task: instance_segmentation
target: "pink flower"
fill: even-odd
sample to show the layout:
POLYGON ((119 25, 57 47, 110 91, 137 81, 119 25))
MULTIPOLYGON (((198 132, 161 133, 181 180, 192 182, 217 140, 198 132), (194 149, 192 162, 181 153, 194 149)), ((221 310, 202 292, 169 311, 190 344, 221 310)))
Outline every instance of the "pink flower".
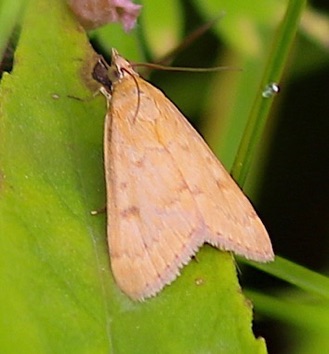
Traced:
POLYGON ((112 22, 121 22, 125 31, 130 31, 135 26, 137 17, 140 13, 141 5, 137 5, 131 2, 131 0, 67 0, 70 6, 78 18, 83 27, 87 29, 93 29, 112 22))

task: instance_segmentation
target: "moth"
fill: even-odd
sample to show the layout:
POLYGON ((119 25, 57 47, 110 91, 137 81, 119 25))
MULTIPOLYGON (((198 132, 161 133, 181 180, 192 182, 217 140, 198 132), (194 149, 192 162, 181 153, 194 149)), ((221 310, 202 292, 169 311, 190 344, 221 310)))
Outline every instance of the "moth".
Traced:
POLYGON ((274 257, 271 241, 265 228, 249 201, 201 137, 177 108, 161 91, 140 77, 131 64, 113 49, 111 66, 106 67, 101 59, 95 67, 93 75, 102 85, 101 91, 107 99, 108 108, 105 120, 104 146, 105 173, 107 196, 107 232, 112 271, 117 284, 124 293, 134 300, 143 300, 160 292, 165 285, 169 284, 180 274, 180 270, 205 242, 224 251, 230 251, 251 260, 262 262, 272 261, 274 257))

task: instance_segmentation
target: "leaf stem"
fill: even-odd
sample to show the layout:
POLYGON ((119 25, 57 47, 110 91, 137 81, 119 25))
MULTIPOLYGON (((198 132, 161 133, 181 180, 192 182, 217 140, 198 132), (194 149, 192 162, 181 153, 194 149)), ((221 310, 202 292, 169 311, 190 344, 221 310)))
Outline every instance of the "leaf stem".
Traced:
POLYGON ((265 71, 255 98, 250 114, 249 118, 232 170, 232 175, 241 187, 244 185, 252 160, 253 156, 266 122, 273 100, 274 99, 262 97, 262 93, 267 85, 273 82, 279 83, 297 30, 302 12, 306 4, 306 0, 290 0, 284 17, 272 44, 265 71))

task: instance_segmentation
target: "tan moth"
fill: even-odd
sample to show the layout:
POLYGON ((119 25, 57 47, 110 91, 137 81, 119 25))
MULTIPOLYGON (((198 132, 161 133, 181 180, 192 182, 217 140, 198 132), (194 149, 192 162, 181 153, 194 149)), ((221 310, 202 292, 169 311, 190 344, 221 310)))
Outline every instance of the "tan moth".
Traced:
POLYGON ((107 197, 107 230, 112 272, 117 283, 121 290, 134 300, 142 300, 158 293, 166 284, 170 284, 179 274, 180 270, 205 242, 222 250, 231 251, 248 259, 261 262, 273 261, 274 257, 270 239, 265 228, 249 201, 201 137, 176 107, 162 92, 140 77, 133 69, 130 63, 113 50, 111 66, 104 72, 104 64, 95 67, 94 76, 103 85, 101 90, 106 96, 108 103, 108 110, 105 121, 104 151, 107 197))

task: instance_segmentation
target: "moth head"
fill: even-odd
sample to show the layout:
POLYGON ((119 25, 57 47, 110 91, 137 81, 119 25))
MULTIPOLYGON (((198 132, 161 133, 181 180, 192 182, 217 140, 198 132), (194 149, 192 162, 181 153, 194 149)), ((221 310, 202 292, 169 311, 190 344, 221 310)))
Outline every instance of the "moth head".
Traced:
POLYGON ((111 60, 111 66, 109 72, 109 76, 111 81, 114 82, 121 79, 127 75, 134 76, 139 76, 134 70, 131 64, 125 59, 121 56, 119 54, 117 50, 113 48, 112 47, 111 60))

